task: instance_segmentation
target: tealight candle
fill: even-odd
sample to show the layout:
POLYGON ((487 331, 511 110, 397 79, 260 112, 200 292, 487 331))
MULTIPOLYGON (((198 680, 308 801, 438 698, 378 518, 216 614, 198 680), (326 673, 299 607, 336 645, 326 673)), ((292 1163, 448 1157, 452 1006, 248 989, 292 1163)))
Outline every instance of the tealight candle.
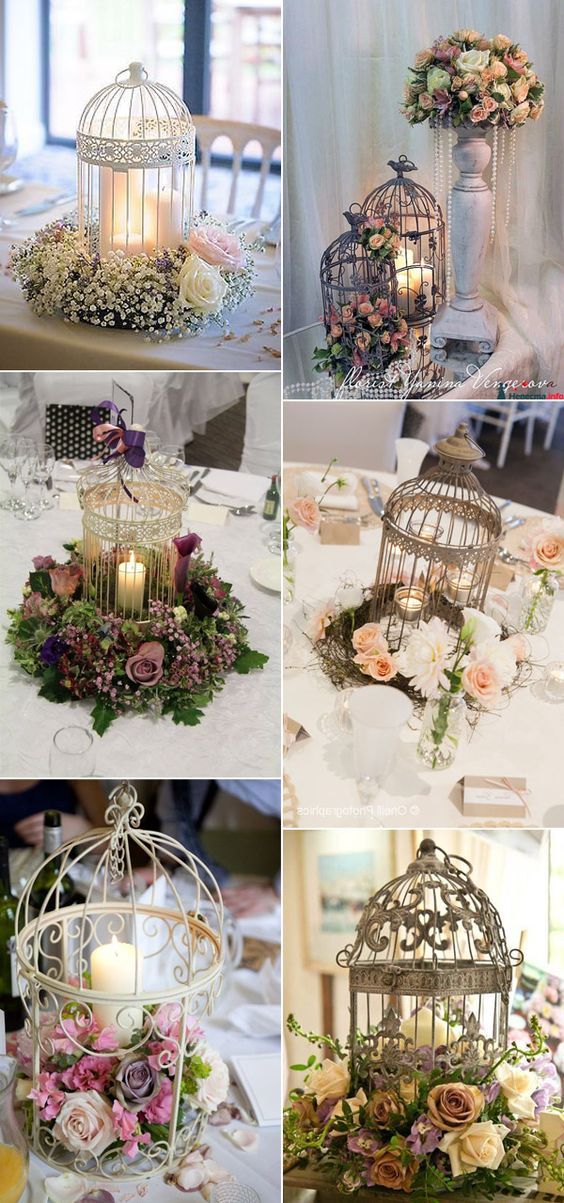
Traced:
POLYGON ((466 604, 470 597, 474 585, 475 579, 473 573, 461 571, 457 568, 447 569, 446 578, 446 591, 448 596, 451 600, 460 604, 466 604))
POLYGON ((549 700, 556 702, 564 701, 564 662, 555 662, 547 665, 545 676, 545 692, 549 700))
POLYGON ((141 613, 143 606, 146 569, 144 564, 135 559, 135 554, 131 550, 129 560, 118 566, 117 599, 117 605, 118 609, 130 614, 141 613))
POLYGON ((414 622, 418 621, 422 614, 425 600, 425 595, 423 590, 417 587, 407 587, 396 590, 394 602, 396 610, 402 619, 407 622, 414 622))
MULTIPOLYGON (((118 942, 114 935, 111 944, 101 945, 92 952, 90 965, 92 986, 94 991, 114 996, 135 995, 137 985, 142 988, 143 954, 131 944, 118 942), (136 971, 138 965, 138 984, 136 971)), ((116 1027, 118 1040, 121 1047, 128 1045, 134 1031, 143 1026, 143 1011, 141 1006, 129 1006, 122 1002, 100 1003, 93 1004, 94 1017, 101 1028, 112 1026, 116 1027)))
POLYGON ((410 532, 426 542, 432 542, 438 539, 443 532, 443 527, 430 523, 423 522, 420 526, 417 520, 415 520, 410 523, 409 528, 410 532))

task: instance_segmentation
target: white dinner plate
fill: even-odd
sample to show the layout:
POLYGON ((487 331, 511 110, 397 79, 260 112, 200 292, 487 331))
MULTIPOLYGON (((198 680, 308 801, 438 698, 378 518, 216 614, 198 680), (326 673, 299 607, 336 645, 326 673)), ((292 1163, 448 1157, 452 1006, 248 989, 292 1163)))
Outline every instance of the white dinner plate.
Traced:
POLYGON ((250 573, 251 577, 255 583, 264 588, 274 592, 281 592, 281 567, 279 558, 271 556, 263 559, 250 567, 250 573))

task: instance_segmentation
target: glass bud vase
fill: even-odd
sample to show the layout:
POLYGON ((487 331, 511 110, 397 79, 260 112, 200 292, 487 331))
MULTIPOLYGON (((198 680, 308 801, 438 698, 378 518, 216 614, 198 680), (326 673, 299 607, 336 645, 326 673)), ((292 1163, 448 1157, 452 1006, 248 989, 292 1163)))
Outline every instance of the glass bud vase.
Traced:
POLYGON ((547 626, 558 590, 558 579, 548 573, 540 575, 534 574, 527 578, 523 589, 521 607, 518 622, 518 630, 528 634, 536 634, 545 630, 547 626))
POLYGON ((466 712, 466 704, 462 694, 452 694, 442 691, 438 697, 428 700, 424 711, 421 730, 417 747, 418 758, 428 767, 435 769, 443 769, 448 767, 454 762, 466 712))
POLYGON ((23 1197, 28 1179, 29 1163, 29 1155, 26 1141, 16 1119, 14 1108, 15 1077, 16 1063, 14 1059, 0 1054, 0 1196, 3 1203, 17 1203, 23 1197))
POLYGON ((283 549, 283 599, 285 603, 289 603, 293 601, 295 596, 296 558, 297 549, 294 541, 291 536, 284 538, 283 549))

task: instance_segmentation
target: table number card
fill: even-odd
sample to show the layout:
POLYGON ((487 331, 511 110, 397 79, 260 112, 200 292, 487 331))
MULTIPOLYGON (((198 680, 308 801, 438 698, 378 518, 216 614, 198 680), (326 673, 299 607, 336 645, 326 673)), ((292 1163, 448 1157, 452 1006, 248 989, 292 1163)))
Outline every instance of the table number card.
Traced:
POLYGON ((529 812, 526 799, 527 783, 525 778, 488 777, 484 776, 464 776, 462 783, 462 814, 467 817, 524 818, 529 812))

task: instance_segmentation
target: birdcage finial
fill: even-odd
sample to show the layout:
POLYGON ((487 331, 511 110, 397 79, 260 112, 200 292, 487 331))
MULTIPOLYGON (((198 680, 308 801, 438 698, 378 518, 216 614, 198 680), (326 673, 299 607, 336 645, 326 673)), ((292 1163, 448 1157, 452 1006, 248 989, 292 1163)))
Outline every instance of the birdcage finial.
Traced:
POLYGON ((105 814, 105 822, 114 829, 110 839, 110 850, 109 865, 110 877, 113 882, 121 880, 125 871, 125 848, 128 830, 139 827, 144 813, 144 808, 137 798, 137 794, 133 786, 128 782, 124 781, 110 794, 110 803, 105 814))
POLYGON ((396 173, 402 179, 405 172, 410 172, 419 170, 412 160, 408 160, 406 155, 400 155, 399 160, 398 161, 390 160, 386 162, 396 173))
POLYGON ((437 442, 434 448, 435 452, 443 459, 451 460, 469 464, 485 457, 485 453, 473 439, 469 432, 468 424, 460 421, 454 434, 437 442))

